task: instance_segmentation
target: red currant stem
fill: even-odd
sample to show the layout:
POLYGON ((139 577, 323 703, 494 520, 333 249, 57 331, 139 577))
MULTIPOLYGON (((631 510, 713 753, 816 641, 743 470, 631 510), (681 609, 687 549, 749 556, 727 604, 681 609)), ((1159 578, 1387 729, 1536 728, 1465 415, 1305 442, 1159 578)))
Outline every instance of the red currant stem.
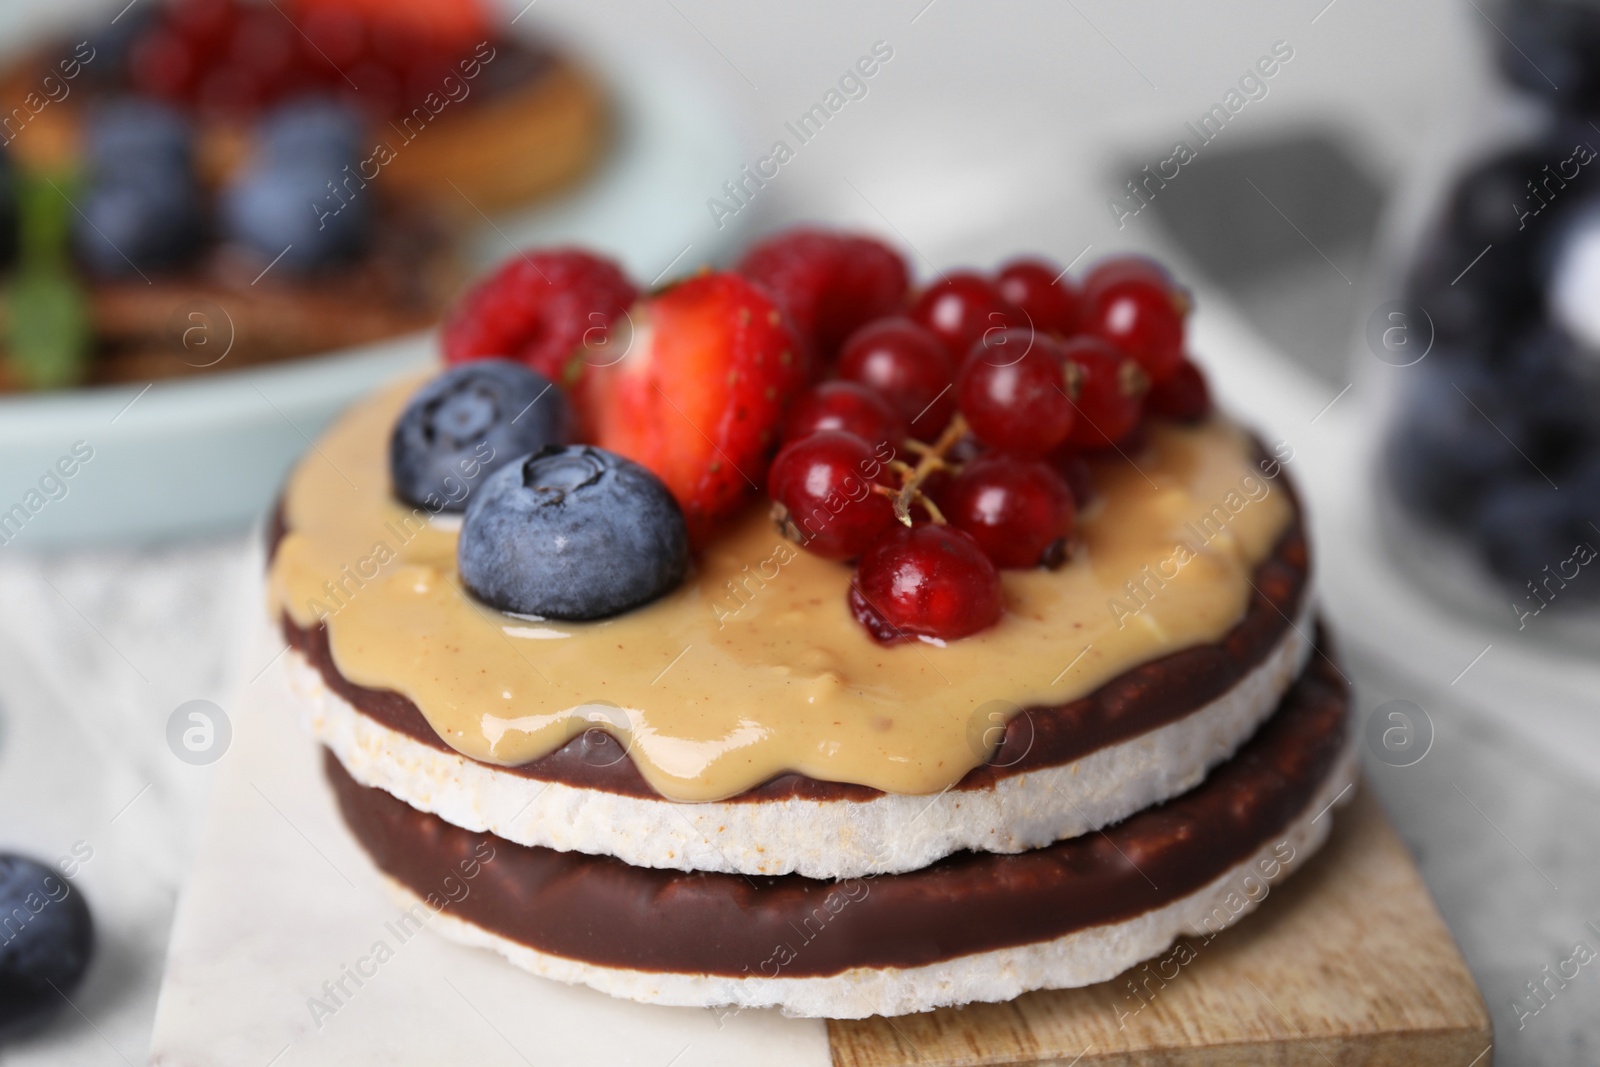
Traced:
POLYGON ((914 525, 909 511, 913 504, 920 501, 936 524, 944 524, 945 520, 939 510, 920 490, 920 486, 935 472, 947 467, 943 457, 970 431, 965 419, 958 411, 932 447, 911 446, 922 455, 897 494, 894 504, 895 516, 906 526, 914 525))

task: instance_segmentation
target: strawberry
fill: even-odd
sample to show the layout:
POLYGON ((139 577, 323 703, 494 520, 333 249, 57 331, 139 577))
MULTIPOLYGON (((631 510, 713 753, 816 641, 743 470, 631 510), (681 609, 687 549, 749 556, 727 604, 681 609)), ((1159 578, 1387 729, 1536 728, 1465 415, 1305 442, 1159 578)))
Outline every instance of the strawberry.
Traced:
POLYGON ((634 329, 622 356, 613 363, 591 366, 587 388, 580 396, 599 445, 643 464, 664 480, 683 508, 693 545, 704 546, 722 521, 736 513, 763 485, 769 459, 777 444, 784 405, 803 386, 804 372, 795 337, 774 301, 752 283, 733 273, 704 273, 644 299, 629 314, 634 329))

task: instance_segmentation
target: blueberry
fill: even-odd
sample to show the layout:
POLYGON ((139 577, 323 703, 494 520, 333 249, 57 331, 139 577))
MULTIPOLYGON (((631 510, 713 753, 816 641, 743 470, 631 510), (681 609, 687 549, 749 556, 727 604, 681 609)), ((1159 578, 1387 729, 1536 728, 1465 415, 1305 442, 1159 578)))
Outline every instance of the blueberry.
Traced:
POLYGON ((468 493, 496 470, 522 456, 565 439, 569 418, 566 396, 539 373, 507 359, 489 359, 456 365, 428 383, 412 397, 393 430, 390 445, 391 479, 396 495, 411 503, 452 512, 465 511, 468 493))
POLYGON ((81 213, 73 219, 73 244, 81 260, 96 274, 111 277, 125 277, 184 266, 196 256, 205 231, 201 194, 194 184, 161 164, 147 161, 128 164, 93 184, 78 205, 81 213))
POLYGON ((1518 414, 1504 403, 1505 398, 1487 372, 1467 367, 1442 368, 1416 376, 1385 448, 1389 474, 1401 502, 1423 518, 1458 523, 1472 511, 1485 487, 1502 480, 1533 473, 1519 448, 1528 435, 1518 414))
POLYGON ((221 218, 224 233, 269 261, 280 256, 276 268, 300 274, 359 257, 367 247, 372 227, 372 202, 370 191, 348 191, 342 184, 342 166, 326 160, 302 159, 269 162, 242 175, 222 193, 221 218))
POLYGON ((82 893, 56 871, 24 857, 0 853, 0 1037, 42 1022, 61 1005, 82 977, 90 961, 94 940, 91 916, 82 893))
POLYGON ((1473 517, 1473 531, 1488 569, 1515 591, 1531 580, 1539 587, 1552 574, 1557 578, 1544 594, 1573 600, 1600 591, 1600 581, 1589 574, 1594 567, 1573 556, 1580 546, 1587 546, 1586 558, 1592 559, 1596 546, 1600 546, 1600 534, 1590 523, 1594 511, 1592 494, 1594 487, 1571 481, 1558 489, 1543 480, 1508 482, 1490 488, 1473 517))
POLYGON ((682 511, 667 487, 647 469, 618 455, 588 446, 549 446, 496 472, 473 497, 465 515, 458 545, 458 567, 464 583, 479 599, 503 611, 564 620, 588 620, 612 616, 640 606, 669 592, 683 582, 689 563, 688 537, 682 511))
POLYGON ((192 170, 192 130, 188 121, 175 109, 151 99, 139 97, 121 97, 96 105, 90 113, 85 126, 84 156, 92 171, 99 175, 113 175, 126 164, 148 163, 168 167, 181 173, 192 170))
POLYGON ((354 164, 360 151, 365 127, 360 114, 348 106, 326 98, 305 97, 281 106, 263 119, 256 130, 262 156, 272 162, 323 161, 333 164, 333 169, 340 170, 347 164, 354 164))

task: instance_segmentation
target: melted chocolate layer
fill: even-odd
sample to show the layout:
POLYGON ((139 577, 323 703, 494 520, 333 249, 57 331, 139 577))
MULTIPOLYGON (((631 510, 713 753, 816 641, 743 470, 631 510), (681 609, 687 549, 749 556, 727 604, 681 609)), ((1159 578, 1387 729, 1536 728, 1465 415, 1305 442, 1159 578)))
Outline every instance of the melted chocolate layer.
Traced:
POLYGON ((1274 840, 1308 806, 1340 755, 1348 728, 1348 691, 1336 667, 1319 654, 1257 735, 1194 790, 1107 829, 1015 855, 959 853, 912 873, 833 882, 795 876, 761 877, 632 867, 616 858, 522 846, 456 827, 350 778, 331 752, 325 754, 326 772, 347 824, 380 868, 420 897, 442 899, 446 886, 468 885, 451 914, 539 952, 614 967, 681 973, 781 977, 826 976, 857 966, 912 967, 975 953, 1050 940, 1081 929, 1133 918, 1196 891, 1274 840))
MULTIPOLYGON (((1063 705, 1027 707, 1007 724, 1004 739, 988 762, 973 769, 953 788, 960 790, 986 789, 1004 777, 1071 762, 1097 750, 1174 722, 1228 691, 1278 645, 1300 609, 1308 581, 1308 552, 1302 525, 1298 517, 1252 577, 1255 590, 1243 619, 1219 642, 1181 650, 1132 669, 1080 699, 1063 705)), ((374 721, 441 751, 454 751, 439 737, 410 698, 393 691, 363 687, 347 680, 333 663, 325 627, 301 628, 286 613, 281 623, 287 642, 306 656, 333 691, 374 721)), ((605 742, 586 731, 559 749, 530 763, 501 769, 519 776, 636 797, 658 798, 631 760, 590 749, 605 742)), ((821 800, 867 800, 882 794, 873 788, 786 773, 724 802, 748 802, 798 798, 821 800)), ((271 531, 282 534, 282 518, 275 514, 271 531)))

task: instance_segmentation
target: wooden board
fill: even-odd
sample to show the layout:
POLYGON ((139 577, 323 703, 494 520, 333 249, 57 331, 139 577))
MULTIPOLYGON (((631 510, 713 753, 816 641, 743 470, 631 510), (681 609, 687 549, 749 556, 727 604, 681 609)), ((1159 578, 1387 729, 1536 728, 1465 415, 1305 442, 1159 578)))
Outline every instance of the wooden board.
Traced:
POLYGON ((828 1035, 837 1067, 966 1067, 1021 1064, 1090 1065, 1155 1064, 1165 1067, 1244 1067, 1248 1065, 1488 1067, 1493 1058, 1491 1024, 1481 997, 1408 854, 1368 787, 1362 787, 1349 806, 1336 812, 1336 830, 1327 845, 1298 875, 1273 888, 1259 910, 1207 943, 1189 941, 1194 958, 1180 967, 1172 955, 1164 973, 1136 969, 1110 982, 1087 988, 1030 994, 1006 1004, 973 1006, 899 1018, 830 1022, 828 1035))

